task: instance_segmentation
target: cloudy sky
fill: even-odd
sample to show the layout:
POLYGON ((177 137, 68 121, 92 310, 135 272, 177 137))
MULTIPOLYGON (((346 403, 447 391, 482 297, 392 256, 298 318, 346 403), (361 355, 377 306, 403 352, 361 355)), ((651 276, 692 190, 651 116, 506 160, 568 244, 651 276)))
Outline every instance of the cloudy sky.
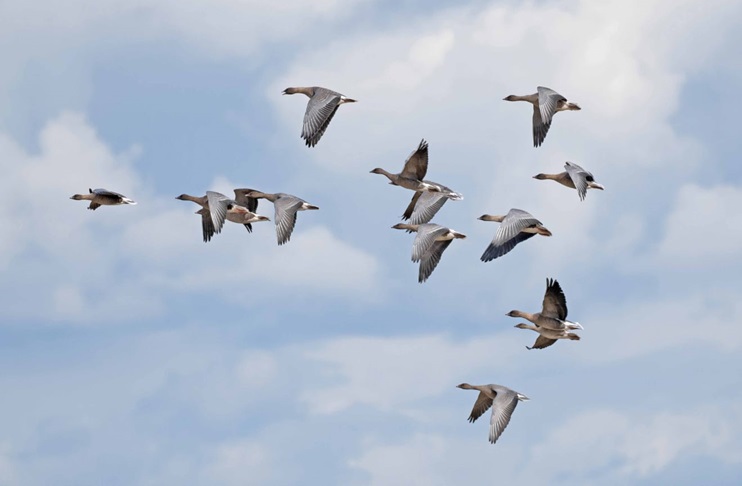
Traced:
POLYGON ((443 485, 516 481, 522 484, 738 484, 742 475, 742 175, 738 126, 742 5, 736 0, 557 1, 448 3, 419 0, 212 0, 71 0, 66 2, 7 0, 0 3, 0 224, 0 485, 307 485, 443 485), (419 286, 410 254, 412 236, 392 229, 412 195, 368 171, 379 166, 396 171, 424 136, 430 143, 429 177, 465 194, 464 201, 448 203, 434 220, 469 235, 451 245, 429 282, 419 286), (173 199, 182 192, 201 196, 208 188, 229 194, 234 186, 297 194, 322 209, 300 215, 291 243, 277 248, 272 223, 257 223, 252 234, 231 223, 204 245, 195 205, 173 199), (558 278, 566 292, 571 318, 583 324, 582 340, 529 352, 535 333, 514 329, 509 309, 538 310, 547 277, 558 278), (502 214, 513 206, 530 211, 555 234, 530 240, 502 259, 485 264, 478 260, 498 226, 475 219, 483 213, 502 214), (460 382, 504 384, 527 395, 497 445, 487 443, 488 417, 466 423, 476 394, 454 388, 460 382), (360 101, 341 108, 317 148, 307 149, 299 137, 306 98, 280 96, 282 88, 296 86, 327 86, 360 101), (501 101, 505 95, 532 93, 538 85, 550 86, 582 106, 582 111, 559 114, 542 148, 532 148, 529 105, 501 101), (559 172, 567 159, 590 169, 607 190, 589 193, 586 202, 556 183, 531 179, 537 172, 559 172), (68 197, 91 186, 120 191, 140 204, 89 211, 68 197))

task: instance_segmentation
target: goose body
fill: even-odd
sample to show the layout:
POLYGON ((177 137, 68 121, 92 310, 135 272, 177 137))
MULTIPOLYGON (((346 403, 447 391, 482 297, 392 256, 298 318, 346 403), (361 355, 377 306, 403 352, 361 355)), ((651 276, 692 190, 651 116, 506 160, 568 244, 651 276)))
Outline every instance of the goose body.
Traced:
POLYGON ((462 389, 475 390, 479 391, 479 394, 468 419, 470 423, 474 422, 489 409, 492 408, 489 431, 489 442, 493 444, 498 440, 509 423, 512 415, 519 401, 525 401, 530 399, 526 396, 507 387, 495 384, 479 385, 471 385, 466 382, 456 386, 462 389))
POLYGON ((580 106, 575 103, 571 103, 563 96, 555 91, 545 87, 538 87, 536 93, 524 96, 512 95, 507 96, 504 100, 509 101, 525 101, 533 104, 533 116, 532 120, 533 128, 533 141, 534 147, 538 147, 542 145, 549 130, 554 115, 560 111, 575 110, 581 110, 580 106))
POLYGON ((577 190, 580 200, 584 200, 588 189, 593 189, 604 190, 604 186, 595 182, 593 175, 575 163, 569 162, 565 162, 565 171, 558 174, 547 174, 541 173, 534 176, 535 179, 544 180, 553 180, 567 187, 577 190))
POLYGON ((465 235, 454 230, 435 224, 424 224, 416 225, 412 224, 398 223, 391 228, 404 230, 417 233, 413 245, 412 256, 411 258, 413 262, 420 262, 418 279, 419 283, 425 282, 430 276, 440 261, 442 254, 454 239, 462 239, 467 237, 465 235))
POLYGON ((480 258, 484 263, 500 257, 508 253, 518 244, 538 234, 547 237, 553 235, 550 231, 542 225, 542 223, 527 212, 519 209, 513 208, 505 216, 484 214, 478 220, 487 221, 500 222, 501 224, 496 233, 495 236, 480 258))
POLYGON ((301 136, 308 147, 313 147, 318 143, 341 104, 357 102, 354 100, 334 91, 320 87, 289 87, 284 90, 282 94, 289 95, 300 93, 306 95, 309 99, 304 117, 301 136))

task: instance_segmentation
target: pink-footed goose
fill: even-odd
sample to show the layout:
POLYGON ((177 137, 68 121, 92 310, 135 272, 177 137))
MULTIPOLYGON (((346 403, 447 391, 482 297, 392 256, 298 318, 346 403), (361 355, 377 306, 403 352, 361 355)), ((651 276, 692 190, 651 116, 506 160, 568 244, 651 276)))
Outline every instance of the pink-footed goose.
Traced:
POLYGON ((90 210, 94 210, 103 205, 136 205, 136 202, 118 193, 106 190, 106 189, 99 188, 97 189, 89 189, 89 194, 75 194, 69 198, 75 200, 83 200, 90 201, 88 208, 90 210))
POLYGON ((491 407, 492 408, 489 431, 489 442, 493 444, 497 441, 509 423, 512 415, 519 401, 525 401, 530 399, 526 396, 509 388, 497 384, 477 385, 471 385, 467 383, 463 383, 457 386, 458 388, 472 390, 478 390, 479 394, 468 419, 469 423, 473 423, 491 407))
POLYGON ((304 118, 301 136, 308 147, 313 147, 317 144, 324 133, 340 105, 346 103, 352 103, 357 101, 334 91, 320 87, 288 87, 281 94, 288 95, 299 93, 306 95, 309 99, 304 118))
POLYGON ((533 104, 533 141, 534 147, 539 147, 544 141, 551 124, 553 116, 559 111, 574 110, 581 110, 580 106, 574 103, 568 102, 566 98, 555 91, 545 87, 537 87, 537 93, 523 96, 513 95, 508 96, 503 100, 510 101, 525 101, 533 104))
POLYGON ((417 234, 413 243, 412 257, 411 258, 413 262, 420 262, 418 279, 419 283, 423 283, 428 279, 440 261, 442 254, 454 239, 462 239, 467 237, 465 235, 454 230, 435 224, 427 224, 415 225, 402 223, 398 223, 391 228, 405 230, 409 232, 416 232, 417 234))
POLYGON ((486 249, 480 259, 484 262, 487 262, 500 257, 508 253, 518 244, 538 234, 544 236, 551 236, 552 234, 548 229, 544 227, 540 221, 535 218, 529 213, 519 209, 513 208, 505 215, 483 215, 478 219, 484 221, 500 222, 501 224, 496 233, 492 241, 486 249))
POLYGON ((553 180, 567 187, 577 190, 580 200, 584 200, 588 189, 593 189, 604 190, 604 186, 596 182, 592 174, 573 162, 565 162, 565 171, 558 174, 548 174, 540 173, 532 177, 539 180, 553 180))

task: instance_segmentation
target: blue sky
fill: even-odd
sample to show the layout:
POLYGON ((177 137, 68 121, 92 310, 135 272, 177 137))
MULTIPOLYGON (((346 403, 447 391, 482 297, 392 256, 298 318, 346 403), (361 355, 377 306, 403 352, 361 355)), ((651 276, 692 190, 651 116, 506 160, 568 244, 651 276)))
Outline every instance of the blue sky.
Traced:
POLYGON ((335 1, 116 1, 25 2, 10 0, 0 3, 0 168, 0 223, 0 387, 0 485, 321 484, 370 485, 442 485, 497 480, 538 484, 738 484, 742 478, 742 307, 738 298, 742 289, 742 180, 736 99, 742 68, 737 55, 742 4, 734 1, 472 2, 452 7, 443 2, 335 1), (423 137, 430 142, 429 177, 465 194, 464 201, 447 203, 434 220, 469 235, 450 246, 428 283, 417 285, 417 266, 409 261, 412 236, 391 229, 412 195, 367 172, 376 166, 396 170, 423 137), (301 214, 290 244, 277 248, 272 224, 258 223, 252 235, 233 224, 204 245, 195 206, 173 199, 181 193, 230 192, 235 186, 296 194, 322 209, 301 214), (526 351, 535 334, 514 329, 509 309, 538 310, 547 276, 557 278, 565 289, 571 317, 584 325, 581 342, 561 342, 545 351, 526 351), (459 382, 505 384, 529 396, 495 447, 487 443, 487 419, 466 423, 476 394, 455 389, 459 382), (503 213, 513 206, 530 211, 555 234, 550 238, 533 238, 503 258, 485 265, 478 260, 498 225, 475 220, 483 213, 503 213), (279 94, 295 85, 321 85, 360 101, 341 108, 318 146, 308 150, 299 137, 306 100, 279 94), (531 148, 530 107, 501 101, 508 94, 526 94, 549 85, 584 109, 558 115, 542 148, 531 148), (538 172, 559 172, 567 159, 588 168, 607 189, 580 202, 574 190, 530 178, 538 172), (88 211, 69 195, 102 186, 134 198, 139 205, 88 211))

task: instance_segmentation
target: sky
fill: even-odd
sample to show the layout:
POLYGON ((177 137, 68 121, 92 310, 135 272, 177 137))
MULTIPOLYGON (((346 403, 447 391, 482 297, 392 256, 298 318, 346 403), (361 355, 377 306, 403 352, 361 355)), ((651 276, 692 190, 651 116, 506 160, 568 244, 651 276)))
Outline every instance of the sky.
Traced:
MULTIPOLYGON (((742 2, 731 0, 486 1, 448 2, 369 0, 212 0, 71 0, 66 2, 3 0, 0 11, 0 289, 0 485, 438 485, 505 482, 524 484, 740 484, 742 477, 742 184, 738 111, 742 2), (433 221, 467 234, 449 247, 429 281, 420 285, 410 255, 413 236, 393 229, 412 194, 368 172, 377 166, 396 172, 423 137, 431 144, 428 177, 464 194, 464 201, 447 203, 433 221), (278 248, 272 223, 256 223, 252 235, 232 223, 204 245, 195 204, 174 200, 181 193, 230 192, 238 186, 294 194, 321 208, 300 214, 291 242, 278 248), (562 341, 545 350, 527 351, 536 334, 516 328, 508 310, 539 310, 547 278, 557 278, 566 293, 570 318, 584 325, 580 341, 562 341), (477 394, 454 388, 460 382, 502 384, 526 395, 497 445, 488 444, 488 414, 472 425, 466 421, 477 394), (307 98, 280 95, 286 86, 327 86, 360 102, 341 107, 317 147, 308 149, 299 136, 307 98), (498 225, 476 220, 482 213, 503 214, 513 207, 529 211, 554 233, 532 239, 491 263, 478 261, 498 225), (530 106, 501 99, 533 92, 547 85, 583 108, 557 115, 542 148, 532 148, 530 106), (580 201, 575 191, 532 175, 559 172, 568 159, 588 169, 605 188, 580 201), (70 195, 105 187, 133 198, 139 205, 88 210, 70 195)), ((272 206, 262 201, 258 211, 272 218, 272 206)))

